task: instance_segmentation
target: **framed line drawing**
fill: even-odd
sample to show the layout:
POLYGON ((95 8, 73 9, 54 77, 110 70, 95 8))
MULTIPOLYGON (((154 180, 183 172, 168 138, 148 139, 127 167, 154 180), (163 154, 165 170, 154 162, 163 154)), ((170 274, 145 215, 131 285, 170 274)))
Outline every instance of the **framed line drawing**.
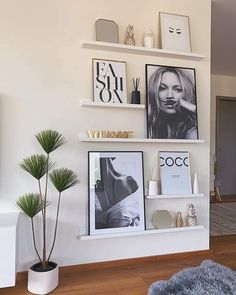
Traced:
POLYGON ((162 194, 192 194, 191 178, 190 169, 189 153, 182 151, 176 151, 172 152, 168 151, 159 151, 159 162, 160 172, 161 188, 162 194))
POLYGON ((189 17, 187 16, 172 14, 161 12, 160 11, 159 15, 161 35, 161 44, 163 49, 172 50, 176 51, 191 52, 190 36, 189 21, 189 17))
POLYGON ((145 229, 144 198, 143 162, 143 153, 134 151, 110 152, 105 152, 98 151, 94 152, 88 152, 89 172, 89 182, 88 186, 89 196, 89 235, 118 233, 125 232, 140 231, 145 229))
POLYGON ((198 139, 197 105, 196 92, 196 86, 195 69, 160 65, 146 64, 145 73, 146 71, 146 99, 147 121, 147 137, 155 139, 198 139))
POLYGON ((127 92, 126 71, 126 62, 121 61, 117 61, 98 59, 93 59, 93 93, 95 102, 106 103, 127 103, 127 92))

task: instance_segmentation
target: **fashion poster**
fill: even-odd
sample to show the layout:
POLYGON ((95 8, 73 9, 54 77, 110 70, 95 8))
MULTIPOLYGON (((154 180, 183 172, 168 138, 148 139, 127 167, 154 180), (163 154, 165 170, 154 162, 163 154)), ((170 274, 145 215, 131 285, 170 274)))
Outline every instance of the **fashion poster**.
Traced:
POLYGON ((196 96, 195 69, 147 64, 146 67, 146 87, 147 121, 147 137, 155 139, 198 139, 197 107, 196 96))
POLYGON ((89 235, 136 231, 145 229, 144 210, 144 197, 143 174, 143 156, 142 152, 126 152, 89 152, 89 230, 89 235))
POLYGON ((174 195, 181 194, 192 194, 191 179, 190 171, 189 154, 188 152, 159 152, 159 162, 160 170, 161 188, 162 194, 176 194, 174 195))

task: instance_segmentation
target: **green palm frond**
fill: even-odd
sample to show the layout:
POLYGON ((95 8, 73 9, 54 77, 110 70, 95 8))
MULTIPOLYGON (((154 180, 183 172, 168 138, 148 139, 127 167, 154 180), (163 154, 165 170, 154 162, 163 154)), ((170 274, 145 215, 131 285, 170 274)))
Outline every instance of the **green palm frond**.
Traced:
POLYGON ((65 141, 63 135, 54 130, 44 130, 35 135, 35 136, 42 147, 47 154, 51 153, 53 151, 65 143, 65 141))
POLYGON ((39 194, 33 193, 28 193, 18 198, 18 199, 16 202, 17 205, 28 217, 32 218, 40 212, 44 207, 48 205, 49 204, 44 204, 44 203, 43 199, 42 201, 39 194))
POLYGON ((79 183, 79 180, 77 174, 73 171, 69 169, 63 168, 59 169, 56 169, 52 171, 49 175, 50 179, 55 187, 60 193, 65 190, 79 183))
POLYGON ((30 174, 35 178, 38 180, 42 178, 48 170, 50 170, 54 165, 54 163, 50 162, 48 162, 48 159, 46 155, 41 155, 35 154, 23 160, 21 164, 20 162, 20 167, 30 174))

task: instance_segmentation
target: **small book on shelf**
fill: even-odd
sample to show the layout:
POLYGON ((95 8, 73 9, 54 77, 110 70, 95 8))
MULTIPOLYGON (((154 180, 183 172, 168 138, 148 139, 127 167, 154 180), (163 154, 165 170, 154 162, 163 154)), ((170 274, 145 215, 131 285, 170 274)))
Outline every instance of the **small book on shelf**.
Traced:
POLYGON ((162 194, 189 194, 193 194, 192 193, 190 169, 189 152, 180 152, 160 151, 159 154, 160 177, 161 183, 161 188, 162 194))

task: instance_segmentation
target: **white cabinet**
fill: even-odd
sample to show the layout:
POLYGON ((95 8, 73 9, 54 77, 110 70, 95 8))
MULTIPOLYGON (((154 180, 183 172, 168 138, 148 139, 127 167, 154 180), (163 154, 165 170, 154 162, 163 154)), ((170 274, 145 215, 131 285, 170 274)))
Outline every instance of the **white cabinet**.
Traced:
POLYGON ((0 212, 0 288, 9 287, 15 285, 16 273, 16 246, 17 242, 16 239, 17 233, 17 229, 18 213, 13 212, 13 213, 4 212, 0 212))

